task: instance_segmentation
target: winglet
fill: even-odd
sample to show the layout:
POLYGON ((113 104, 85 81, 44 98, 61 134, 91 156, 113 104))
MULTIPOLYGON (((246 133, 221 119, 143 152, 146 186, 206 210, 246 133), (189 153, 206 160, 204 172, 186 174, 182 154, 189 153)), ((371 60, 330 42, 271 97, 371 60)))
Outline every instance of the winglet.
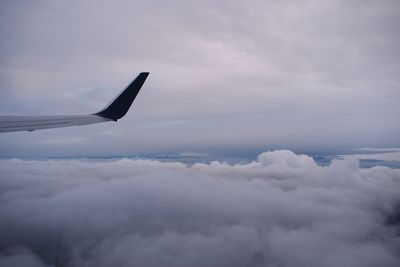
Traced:
POLYGON ((132 82, 111 104, 107 106, 102 110, 94 115, 100 116, 106 118, 116 121, 123 117, 126 114, 133 102, 140 90, 150 72, 141 72, 132 82))

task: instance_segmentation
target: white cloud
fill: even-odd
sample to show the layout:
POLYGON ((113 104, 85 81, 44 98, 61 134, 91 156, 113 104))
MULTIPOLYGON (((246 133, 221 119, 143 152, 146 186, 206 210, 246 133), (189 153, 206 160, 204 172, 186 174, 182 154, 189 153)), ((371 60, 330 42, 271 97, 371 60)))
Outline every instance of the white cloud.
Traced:
POLYGON ((372 152, 400 152, 400 148, 396 147, 386 148, 375 148, 363 147, 365 148, 360 148, 354 149, 355 151, 372 152))
POLYGON ((400 201, 400 170, 383 167, 360 169, 356 159, 334 160, 330 166, 320 167, 309 157, 284 150, 262 153, 256 161, 241 166, 218 162, 188 166, 181 163, 165 163, 148 160, 141 160, 77 161, 40 161, 0 160, 0 230, 2 254, 1 260, 41 260, 43 264, 52 265, 65 263, 69 266, 314 266, 398 266, 400 262, 398 233, 399 225, 398 217, 400 201), (25 253, 12 252, 15 246, 25 249, 25 253))
POLYGON ((400 162, 400 152, 391 152, 385 153, 381 152, 383 153, 367 154, 361 154, 345 155, 342 156, 346 157, 350 157, 358 159, 373 160, 393 161, 397 161, 400 162))

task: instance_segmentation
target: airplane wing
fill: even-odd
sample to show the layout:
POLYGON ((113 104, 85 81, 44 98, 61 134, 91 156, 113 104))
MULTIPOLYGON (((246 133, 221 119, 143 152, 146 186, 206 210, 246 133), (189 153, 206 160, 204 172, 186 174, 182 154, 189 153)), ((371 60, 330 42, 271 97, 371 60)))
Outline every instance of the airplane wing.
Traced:
POLYGON ((110 121, 116 121, 123 117, 126 114, 133 102, 139 92, 149 73, 147 72, 142 72, 137 77, 113 102, 97 113, 85 115, 79 115, 59 116, 55 115, 51 116, 0 116, 0 132, 30 131, 53 128, 84 125, 110 121))

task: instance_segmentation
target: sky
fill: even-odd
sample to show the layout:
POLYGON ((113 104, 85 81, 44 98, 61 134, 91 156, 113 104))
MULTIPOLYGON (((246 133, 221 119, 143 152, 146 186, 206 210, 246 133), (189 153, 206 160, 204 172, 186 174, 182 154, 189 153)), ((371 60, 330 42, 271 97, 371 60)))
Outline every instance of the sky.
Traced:
POLYGON ((42 131, 0 134, 0 157, 56 157, 131 155, 174 153, 207 153, 237 155, 254 155, 270 149, 289 149, 297 151, 338 151, 363 147, 400 147, 400 63, 399 59, 400 43, 400 3, 396 0, 370 1, 342 0, 320 1, 204 1, 0 1, 0 115, 15 115, 84 114, 99 111, 142 71, 149 71, 150 75, 128 115, 119 122, 42 131))

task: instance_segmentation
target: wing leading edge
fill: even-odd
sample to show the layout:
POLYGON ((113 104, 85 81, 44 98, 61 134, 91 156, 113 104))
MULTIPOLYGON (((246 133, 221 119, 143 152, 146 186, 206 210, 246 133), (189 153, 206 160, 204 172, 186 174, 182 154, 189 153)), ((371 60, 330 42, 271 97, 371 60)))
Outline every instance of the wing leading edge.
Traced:
POLYGON ((57 116, 0 116, 0 132, 30 131, 71 126, 77 126, 110 121, 116 121, 123 117, 128 111, 133 102, 149 74, 148 72, 142 72, 137 77, 114 101, 99 112, 93 114, 83 115, 57 116))

